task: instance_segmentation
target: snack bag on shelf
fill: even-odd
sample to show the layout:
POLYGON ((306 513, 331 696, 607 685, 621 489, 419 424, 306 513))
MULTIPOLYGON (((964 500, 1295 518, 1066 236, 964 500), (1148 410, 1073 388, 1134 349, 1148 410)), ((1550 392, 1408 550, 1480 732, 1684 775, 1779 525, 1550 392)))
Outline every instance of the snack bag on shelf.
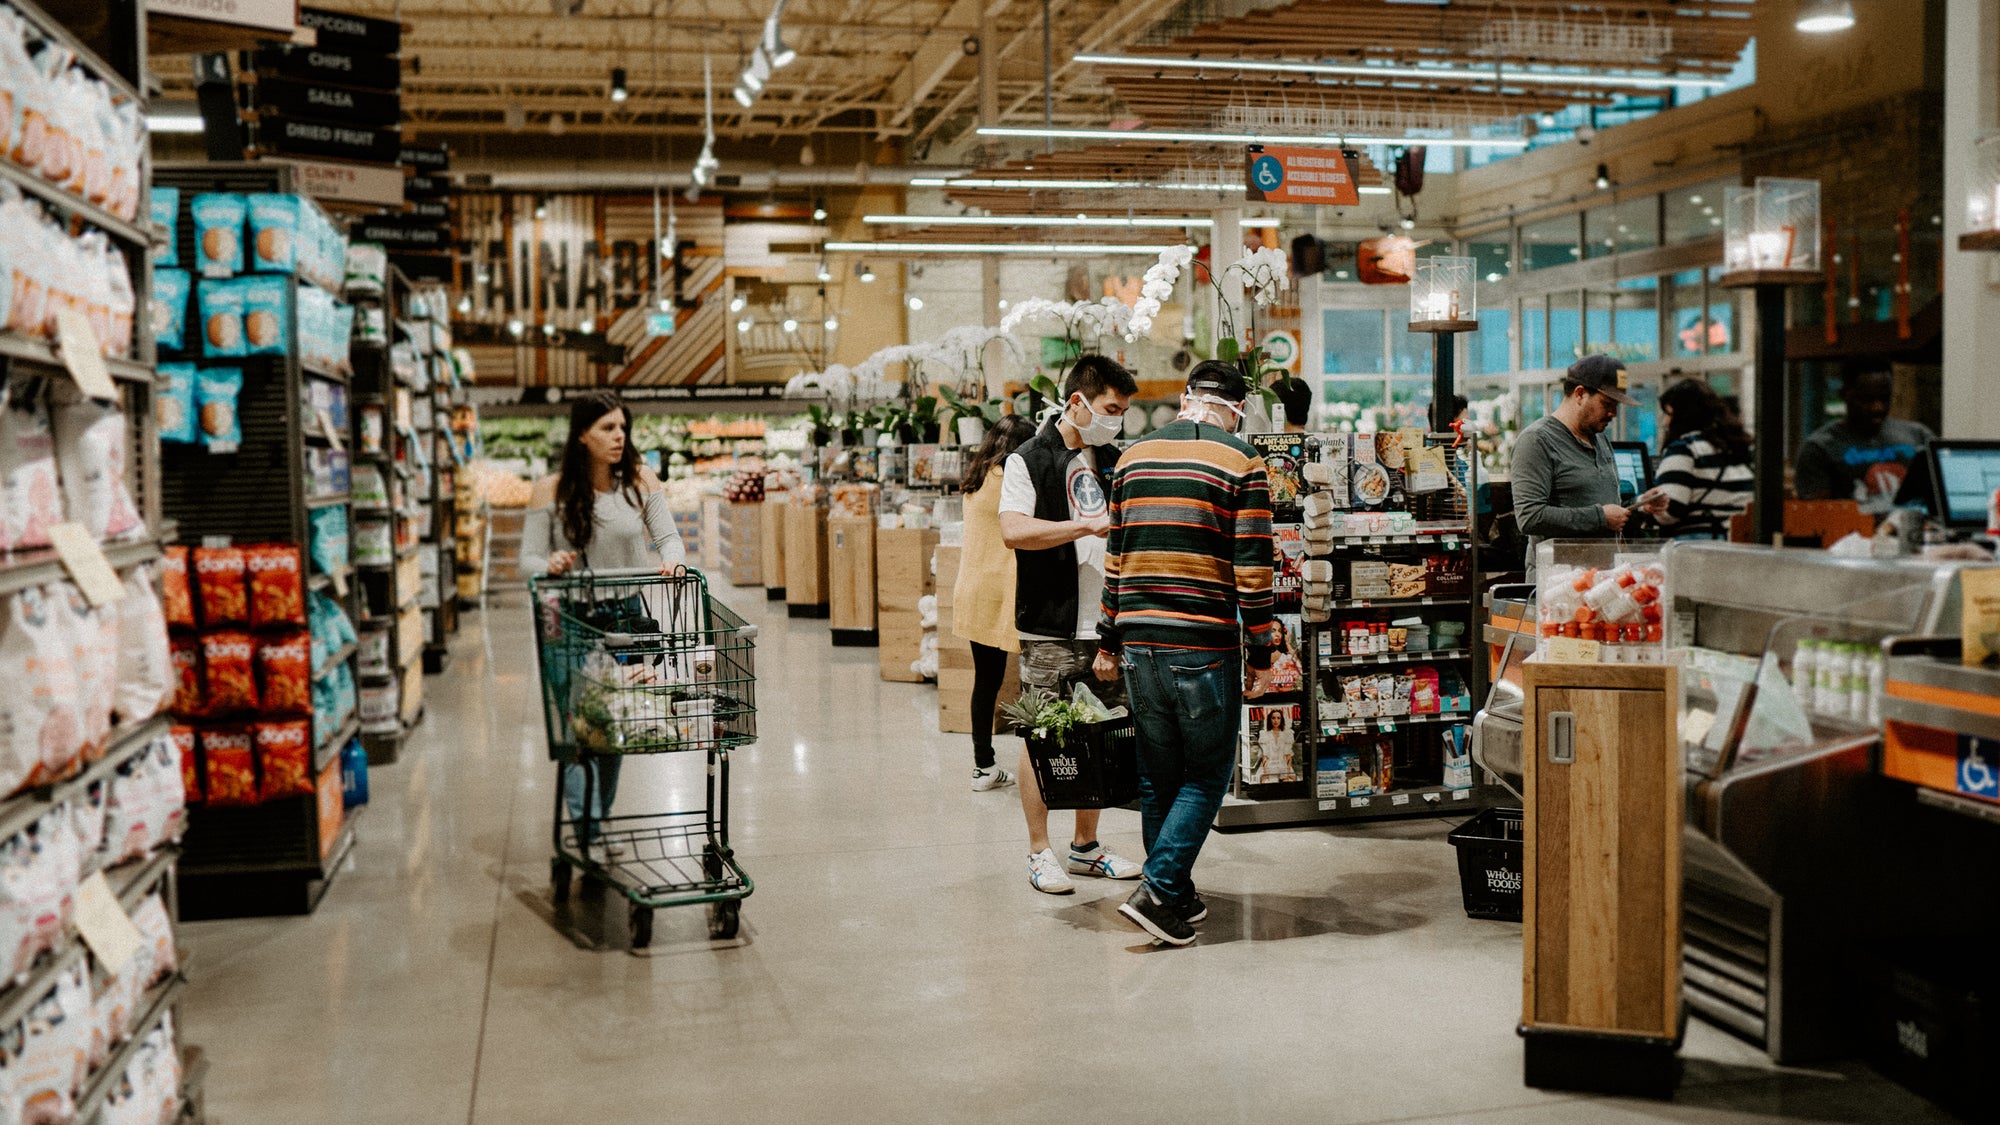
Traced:
POLYGON ((309 514, 310 535, 309 548, 315 570, 320 573, 332 573, 348 566, 350 545, 348 513, 344 506, 332 505, 314 509, 309 514))
POLYGON ((261 681, 263 709, 268 714, 291 715, 310 715, 312 706, 311 691, 312 662, 310 637, 306 632, 297 631, 259 638, 256 658, 261 681))
POLYGON ((254 772, 252 735, 248 729, 240 727, 218 727, 205 729, 201 735, 202 756, 204 760, 204 792, 206 803, 212 807, 242 807, 257 804, 257 790, 254 772))
MULTIPOLYGON (((78 691, 76 705, 82 732, 81 750, 93 761, 103 750, 111 728, 111 719, 117 692, 118 625, 115 607, 93 608, 78 588, 63 583, 56 609, 69 617, 60 630, 70 639, 72 664, 76 671, 78 691)), ((60 772, 67 772, 70 762, 57 763, 60 772)))
POLYGON ((102 850, 104 845, 110 784, 109 778, 91 783, 82 794, 72 798, 66 806, 71 818, 71 827, 76 839, 80 855, 87 859, 102 850))
POLYGON ((259 722, 254 732, 259 780, 259 800, 266 801, 313 794, 311 723, 307 719, 259 722))
POLYGON ((243 236, 247 215, 247 205, 243 196, 231 193, 203 193, 193 197, 190 207, 196 238, 196 270, 205 278, 230 278, 244 272, 243 236))
POLYGON ((301 211, 311 206, 301 197, 289 194, 257 193, 246 196, 251 243, 250 266, 255 272, 291 272, 297 265, 301 227, 301 211))
POLYGON ((235 280, 219 280, 204 278, 196 284, 196 304, 199 314, 201 354, 209 358, 240 358, 247 354, 244 320, 246 290, 235 280))
POLYGON ((177 188, 156 185, 149 186, 149 206, 151 223, 165 229, 165 242, 155 253, 154 262, 156 267, 162 266, 171 267, 179 265, 179 251, 178 228, 181 191, 177 188))
POLYGON ((176 724, 169 729, 169 752, 174 758, 182 780, 182 790, 185 805, 193 805, 202 803, 201 775, 196 732, 192 726, 176 724))
POLYGON ((243 371, 233 368, 200 368, 196 374, 196 416, 201 438, 210 453, 235 453, 243 440, 238 405, 243 385, 243 371))
POLYGON ((187 793, 175 741, 169 736, 162 736, 154 739, 144 755, 144 767, 149 774, 153 806, 148 820, 154 829, 148 840, 148 851, 181 842, 187 823, 187 793))
POLYGON ((195 368, 193 364, 163 363, 158 368, 166 383, 158 391, 155 403, 161 442, 192 444, 198 439, 199 430, 196 418, 195 395, 195 368))
POLYGON ((176 686, 171 708, 175 714, 184 717, 199 717, 205 713, 206 707, 200 663, 200 643, 198 638, 190 635, 177 635, 170 638, 170 656, 174 669, 176 686))
POLYGON ((0 393, 0 551, 15 551, 49 546, 50 527, 64 520, 52 423, 39 395, 0 393))
MULTIPOLYGON (((291 348, 287 299, 295 283, 290 278, 281 276, 253 276, 232 282, 239 292, 243 308, 243 355, 286 355, 291 348)), ((325 355, 317 356, 322 366, 327 365, 325 355)))
POLYGON ((0 626, 0 682, 9 686, 0 696, 0 786, 8 795, 29 784, 56 780, 51 767, 72 764, 83 746, 84 732, 78 704, 81 695, 72 639, 62 627, 70 621, 58 587, 24 589, 8 599, 4 628, 0 626))
POLYGON ((189 299, 193 289, 193 276, 183 269, 158 269, 154 272, 149 305, 149 312, 157 346, 163 351, 180 352, 187 348, 186 330, 189 299))
POLYGON ((240 711, 255 711, 258 707, 258 698, 253 670, 254 643, 249 633, 233 630, 222 630, 204 634, 201 639, 205 702, 208 715, 222 716, 240 711))
POLYGON ((201 621, 204 628, 245 625, 249 622, 247 563, 243 549, 234 547, 201 547, 192 550, 193 565, 200 599, 201 621))
POLYGON ((299 547, 289 543, 256 544, 245 548, 246 563, 250 584, 249 623, 256 627, 268 627, 305 624, 304 585, 299 547))
POLYGON ((185 546, 171 545, 165 548, 161 566, 161 606, 168 626, 192 627, 196 624, 192 589, 190 583, 191 549, 185 546))
POLYGON ((175 669, 169 649, 168 633, 160 596, 153 581, 154 569, 150 564, 134 568, 125 577, 125 597, 117 606, 118 631, 114 709, 121 723, 135 723, 156 714, 175 693, 175 669))
POLYGON ((88 399, 70 383, 58 390, 53 411, 53 430, 57 463, 69 518, 81 523, 95 538, 117 540, 144 533, 145 527, 127 483, 126 456, 128 445, 124 414, 115 406, 88 399))

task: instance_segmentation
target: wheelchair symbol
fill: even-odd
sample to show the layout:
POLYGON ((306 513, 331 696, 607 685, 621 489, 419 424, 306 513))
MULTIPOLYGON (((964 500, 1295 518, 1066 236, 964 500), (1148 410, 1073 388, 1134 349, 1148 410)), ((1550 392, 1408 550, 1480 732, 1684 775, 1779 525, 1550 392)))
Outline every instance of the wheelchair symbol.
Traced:
POLYGON ((1961 791, 1975 796, 2000 797, 2000 769, 1996 769, 1995 757, 2000 751, 2000 745, 1991 740, 1960 736, 1958 783, 1961 791))
POLYGON ((1271 192, 1281 187, 1284 181, 1284 172, 1282 164, 1277 158, 1268 155, 1259 157, 1252 165, 1252 180, 1260 191, 1271 192))

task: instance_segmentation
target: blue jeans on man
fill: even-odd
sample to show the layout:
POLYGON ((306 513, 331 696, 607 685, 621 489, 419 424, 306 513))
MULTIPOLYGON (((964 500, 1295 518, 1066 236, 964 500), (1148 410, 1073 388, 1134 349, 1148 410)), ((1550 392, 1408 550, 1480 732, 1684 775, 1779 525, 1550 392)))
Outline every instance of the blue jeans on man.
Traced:
POLYGON ((1124 648, 1124 671, 1136 729, 1143 839, 1147 854, 1142 877, 1161 901, 1178 906, 1190 903, 1195 893, 1191 872, 1223 799, 1234 762, 1240 726, 1243 672, 1241 651, 1184 649, 1128 643, 1124 648))

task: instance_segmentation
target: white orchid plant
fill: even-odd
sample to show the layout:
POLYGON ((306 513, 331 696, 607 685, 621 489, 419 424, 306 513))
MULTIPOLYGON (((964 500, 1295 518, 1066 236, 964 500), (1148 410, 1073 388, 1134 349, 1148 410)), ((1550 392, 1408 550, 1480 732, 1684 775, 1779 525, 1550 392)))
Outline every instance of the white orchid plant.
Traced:
MULTIPOLYGON (((1257 248, 1219 272, 1240 274, 1250 303, 1245 333, 1238 334, 1234 309, 1222 290, 1214 269, 1206 265, 1195 276, 1205 275, 1218 294, 1218 305, 1225 329, 1216 342, 1217 358, 1238 364, 1252 387, 1270 402, 1276 403, 1276 384, 1292 378, 1283 368, 1268 364, 1263 348, 1254 342, 1254 310, 1274 305, 1290 284, 1289 262, 1284 252, 1275 248, 1257 248), (1280 377, 1267 385, 1266 376, 1280 377)), ((1143 276, 1141 294, 1126 329, 1125 340, 1134 341, 1150 330, 1165 301, 1172 296, 1180 275, 1194 263, 1195 247, 1188 245, 1168 246, 1143 276)))

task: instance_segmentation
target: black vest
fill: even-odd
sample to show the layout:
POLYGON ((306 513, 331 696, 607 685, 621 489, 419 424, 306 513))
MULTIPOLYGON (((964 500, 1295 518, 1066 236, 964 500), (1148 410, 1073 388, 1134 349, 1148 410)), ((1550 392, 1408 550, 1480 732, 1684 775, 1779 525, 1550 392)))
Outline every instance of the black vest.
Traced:
MULTIPOLYGON (((1077 632, 1078 608, 1077 552, 1072 543, 1052 548, 1016 551, 1017 584, 1016 599, 1016 627, 1022 632, 1049 637, 1074 638, 1077 632)), ((1051 419, 1038 434, 1016 450, 1026 464, 1036 495, 1035 519, 1064 523, 1072 518, 1066 481, 1069 464, 1080 452, 1065 445, 1056 420, 1051 419)), ((1109 467, 1100 465, 1097 471, 1109 496, 1109 467)), ((1104 447, 1115 454, 1115 447, 1104 447)))

